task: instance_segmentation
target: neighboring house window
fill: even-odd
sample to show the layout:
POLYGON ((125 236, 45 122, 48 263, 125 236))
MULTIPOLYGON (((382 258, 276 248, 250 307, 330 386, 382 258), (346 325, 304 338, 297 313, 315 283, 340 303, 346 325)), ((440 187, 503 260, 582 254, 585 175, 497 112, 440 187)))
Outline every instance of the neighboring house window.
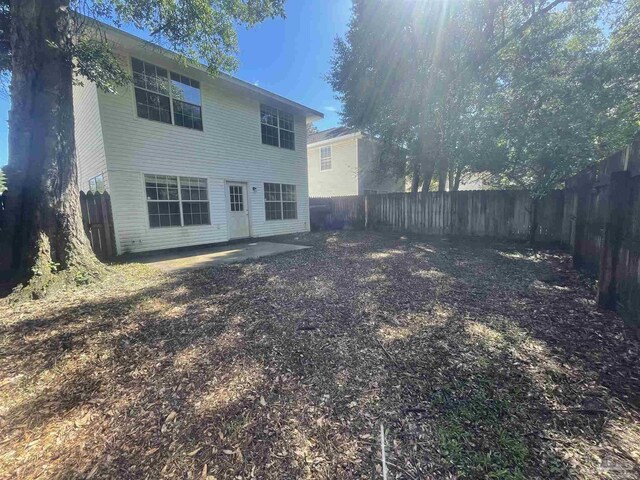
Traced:
POLYGON ((293 115, 266 105, 260 105, 261 121, 261 125, 262 143, 288 149, 295 150, 294 122, 293 115))
POLYGON ((320 152, 320 171, 329 170, 332 168, 331 158, 332 152, 331 146, 327 146, 325 147, 321 147, 320 152))
POLYGON ((198 178, 155 175, 145 175, 145 184, 150 228, 198 225, 210 225, 207 179, 198 178))
POLYGON ((168 70, 140 60, 132 58, 132 64, 135 88, 136 108, 139 117, 194 129, 202 130, 202 120, 200 86, 199 82, 173 72, 169 74, 168 70))
POLYGON ((266 183, 264 185, 265 210, 266 220, 297 219, 297 207, 296 186, 284 184, 266 183))
POLYGON ((104 179, 103 175, 101 174, 89 180, 89 190, 94 193, 98 192, 99 193, 104 193, 105 190, 104 179))

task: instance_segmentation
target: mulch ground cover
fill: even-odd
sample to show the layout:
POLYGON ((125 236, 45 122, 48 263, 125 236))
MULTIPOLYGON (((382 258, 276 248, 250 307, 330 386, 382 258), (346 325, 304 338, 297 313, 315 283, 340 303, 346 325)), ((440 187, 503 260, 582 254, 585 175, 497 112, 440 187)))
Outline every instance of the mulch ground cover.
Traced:
POLYGON ((139 264, 113 265, 102 282, 61 292, 43 300, 17 304, 0 302, 0 478, 235 479, 382 479, 380 428, 384 426, 389 479, 519 478, 638 478, 640 474, 640 363, 638 342, 626 334, 620 317, 595 307, 593 281, 572 269, 570 257, 557 250, 534 251, 514 244, 439 240, 363 232, 337 232, 288 236, 286 241, 314 246, 310 249, 240 264, 169 275, 139 264))

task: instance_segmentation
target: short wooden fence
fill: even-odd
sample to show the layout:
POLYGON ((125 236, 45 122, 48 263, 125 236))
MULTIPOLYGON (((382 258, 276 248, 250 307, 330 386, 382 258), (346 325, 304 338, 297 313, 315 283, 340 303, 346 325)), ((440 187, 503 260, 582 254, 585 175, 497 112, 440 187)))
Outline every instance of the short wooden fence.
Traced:
POLYGON ((103 260, 115 256, 116 252, 112 213, 110 196, 108 192, 100 193, 86 192, 88 193, 81 192, 80 197, 83 225, 86 233, 89 239, 93 250, 97 257, 103 260))

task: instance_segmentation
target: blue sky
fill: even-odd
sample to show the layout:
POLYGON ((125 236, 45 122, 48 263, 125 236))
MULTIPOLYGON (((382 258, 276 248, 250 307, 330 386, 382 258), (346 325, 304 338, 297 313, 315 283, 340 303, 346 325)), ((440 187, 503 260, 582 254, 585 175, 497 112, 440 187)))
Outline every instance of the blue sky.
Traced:
MULTIPOLYGON (((286 4, 287 18, 266 21, 250 30, 239 29, 239 69, 235 72, 235 76, 325 113, 325 119, 316 123, 320 130, 338 125, 340 104, 335 98, 330 87, 323 78, 329 71, 334 38, 345 34, 350 16, 351 0, 288 0, 286 4)), ((7 163, 7 123, 9 100, 6 95, 0 95, 0 166, 7 163)))

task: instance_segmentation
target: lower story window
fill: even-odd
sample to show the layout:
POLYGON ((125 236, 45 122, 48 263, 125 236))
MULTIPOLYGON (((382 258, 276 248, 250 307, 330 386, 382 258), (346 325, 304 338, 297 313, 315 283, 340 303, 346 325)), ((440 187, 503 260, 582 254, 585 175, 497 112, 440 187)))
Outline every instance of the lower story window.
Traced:
POLYGON ((210 225, 210 220, 207 180, 203 178, 183 177, 156 175, 145 175, 145 186, 149 219, 149 224, 151 228, 197 225, 210 225))
POLYGON ((297 206, 296 185, 268 183, 264 183, 265 213, 266 220, 297 219, 297 206))

